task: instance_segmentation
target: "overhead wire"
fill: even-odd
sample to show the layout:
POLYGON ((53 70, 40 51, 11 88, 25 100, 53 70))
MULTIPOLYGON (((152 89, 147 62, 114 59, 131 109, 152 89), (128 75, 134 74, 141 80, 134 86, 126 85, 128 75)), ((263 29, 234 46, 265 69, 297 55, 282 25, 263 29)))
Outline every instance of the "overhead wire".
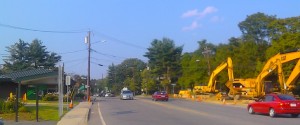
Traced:
POLYGON ((87 60, 87 57, 84 58, 76 59, 66 61, 62 61, 65 63, 74 62, 78 61, 87 60))
POLYGON ((116 61, 105 59, 100 59, 93 57, 90 58, 98 61, 100 61, 98 60, 110 62, 114 62, 116 61))
POLYGON ((75 53, 87 50, 88 49, 81 49, 83 50, 78 50, 67 52, 57 53, 60 54, 68 54, 75 53))
POLYGON ((126 57, 123 57, 112 55, 99 52, 93 49, 91 49, 92 51, 98 54, 103 55, 109 57, 120 58, 124 59, 125 58, 126 60, 126 57))
POLYGON ((109 39, 110 39, 114 42, 120 43, 124 45, 130 46, 138 49, 147 50, 146 48, 138 45, 127 42, 116 38, 102 33, 96 31, 91 31, 95 33, 95 32, 98 33, 98 34, 108 38, 109 39))
POLYGON ((5 24, 0 23, 1 28, 2 27, 11 28, 13 29, 24 30, 36 32, 40 32, 53 33, 79 33, 88 32, 86 31, 61 31, 49 30, 45 30, 35 29, 22 27, 16 26, 5 24))

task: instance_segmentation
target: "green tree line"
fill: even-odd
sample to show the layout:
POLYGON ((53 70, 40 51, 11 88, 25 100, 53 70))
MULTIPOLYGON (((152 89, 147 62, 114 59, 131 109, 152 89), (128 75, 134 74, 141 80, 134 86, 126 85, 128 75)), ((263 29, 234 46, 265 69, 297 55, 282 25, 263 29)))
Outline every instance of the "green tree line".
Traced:
MULTIPOLYGON (((176 46, 174 41, 168 38, 163 38, 162 40, 154 39, 144 56, 148 58, 148 62, 144 64, 143 72, 134 69, 137 78, 142 81, 135 80, 140 83, 133 83, 137 86, 133 89, 141 92, 141 89, 149 91, 164 90, 170 92, 171 84, 176 84, 175 88, 177 91, 181 89, 191 89, 196 85, 206 85, 208 81, 210 72, 229 57, 233 60, 234 72, 235 78, 255 78, 260 72, 266 61, 276 54, 296 50, 300 47, 300 16, 285 18, 279 18, 275 15, 269 15, 258 12, 248 16, 237 25, 241 31, 242 35, 238 37, 233 37, 229 38, 227 43, 213 44, 217 42, 202 40, 198 41, 198 49, 193 52, 182 53, 183 46, 176 46), (139 72, 142 74, 138 76, 139 72)), ((219 73, 218 79, 218 89, 226 90, 225 83, 228 80, 227 71, 219 73)), ((112 65, 109 69, 108 79, 111 79, 115 77, 127 77, 131 79, 132 75, 117 75, 119 69, 112 65)), ((112 82, 107 83, 112 87, 121 88, 128 85, 131 82, 128 79, 124 81, 120 79, 121 81, 116 80, 113 85, 112 82)), ((287 78, 296 62, 291 62, 283 65, 284 73, 287 78)), ((276 72, 268 77, 268 79, 272 79, 275 84, 276 82, 276 72)), ((298 86, 294 92, 299 93, 299 81, 295 84, 298 86)))

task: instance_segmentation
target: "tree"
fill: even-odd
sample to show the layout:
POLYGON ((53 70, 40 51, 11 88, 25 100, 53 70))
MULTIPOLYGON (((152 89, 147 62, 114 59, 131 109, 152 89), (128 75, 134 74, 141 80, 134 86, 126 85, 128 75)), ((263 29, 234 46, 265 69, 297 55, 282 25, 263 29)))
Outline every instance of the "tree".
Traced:
POLYGON ((19 41, 13 45, 9 46, 11 47, 6 47, 7 51, 8 53, 9 51, 10 56, 9 56, 5 59, 4 60, 5 63, 3 69, 4 72, 8 72, 20 70, 28 68, 31 65, 29 61, 28 51, 29 51, 28 43, 25 43, 23 40, 19 39, 19 41))
POLYGON ((276 20, 276 16, 270 16, 263 13, 258 12, 249 16, 243 21, 238 24, 239 27, 242 33, 244 38, 251 39, 252 39, 259 45, 264 45, 267 43, 265 42, 270 42, 270 37, 269 39, 270 32, 268 28, 268 26, 272 21, 276 20))
POLYGON ((154 92, 156 88, 156 84, 155 79, 153 75, 154 74, 151 74, 150 70, 146 69, 145 68, 142 72, 141 76, 142 78, 142 87, 141 87, 146 93, 147 94, 152 93, 154 92))
POLYGON ((259 61, 264 62, 266 58, 265 59, 266 49, 269 47, 271 39, 270 36, 271 32, 269 28, 270 23, 275 20, 276 20, 276 16, 270 16, 263 13, 258 12, 249 16, 243 21, 238 24, 239 27, 243 35, 242 37, 244 42, 255 42, 258 46, 257 51, 261 52, 259 54, 258 52, 258 57, 257 57, 259 61))
POLYGON ((51 69, 55 68, 55 64, 60 61, 61 57, 55 53, 46 51, 47 48, 43 45, 41 41, 36 39, 32 41, 33 42, 29 44, 20 39, 19 42, 15 43, 16 44, 9 46, 11 47, 6 47, 8 52, 10 53, 10 57, 9 55, 6 59, 4 59, 5 64, 4 65, 4 70, 7 72, 22 70, 27 69, 42 68, 51 69))
POLYGON ((166 38, 164 38, 161 40, 156 39, 151 42, 151 46, 148 48, 148 52, 146 52, 144 56, 148 58, 149 60, 149 66, 151 70, 151 71, 155 76, 161 80, 160 85, 161 83, 167 92, 171 82, 177 82, 178 76, 179 78, 181 68, 180 67, 180 59, 183 47, 184 46, 176 47, 173 40, 166 38))
POLYGON ((145 70, 146 65, 144 62, 139 59, 135 58, 131 58, 124 60, 121 64, 117 65, 111 64, 113 65, 109 66, 108 74, 107 79, 108 77, 108 84, 107 84, 110 89, 115 92, 119 92, 123 87, 129 87, 131 90, 137 92, 135 93, 140 93, 142 80, 140 70, 141 72, 144 68, 145 70))

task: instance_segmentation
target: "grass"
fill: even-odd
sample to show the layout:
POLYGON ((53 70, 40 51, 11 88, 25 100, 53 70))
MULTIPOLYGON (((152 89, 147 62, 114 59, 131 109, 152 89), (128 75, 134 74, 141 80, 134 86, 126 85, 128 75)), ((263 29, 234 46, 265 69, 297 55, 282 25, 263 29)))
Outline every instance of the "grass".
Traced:
MULTIPOLYGON (((48 121, 56 121, 60 120, 59 114, 58 111, 58 101, 39 101, 39 120, 48 121)), ((19 110, 19 120, 26 120, 30 121, 32 120, 36 120, 36 113, 35 100, 29 100, 26 103, 31 105, 25 105, 25 112, 20 112, 19 110), (35 105, 32 105, 33 104, 35 105)), ((0 117, 5 120, 15 120, 15 113, 7 113, 3 114, 0 114, 0 117)), ((67 111, 66 105, 64 105, 64 113, 63 111, 64 115, 67 111)), ((73 102, 73 104, 74 106, 78 104, 80 102, 73 102)), ((65 101, 64 104, 67 104, 65 101)))

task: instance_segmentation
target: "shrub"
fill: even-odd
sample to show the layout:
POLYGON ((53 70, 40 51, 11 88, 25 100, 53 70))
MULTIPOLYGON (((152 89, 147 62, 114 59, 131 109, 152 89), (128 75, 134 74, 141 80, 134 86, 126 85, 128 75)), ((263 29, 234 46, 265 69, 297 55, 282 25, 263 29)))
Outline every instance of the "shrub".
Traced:
MULTIPOLYGON (((15 111, 15 107, 16 99, 14 98, 10 98, 6 101, 2 100, 0 100, 0 113, 10 113, 15 111)), ((23 107, 25 105, 21 102, 17 103, 19 104, 19 107, 23 107)))
POLYGON ((43 96, 42 100, 45 101, 57 101, 58 99, 58 95, 56 94, 47 94, 43 96))

